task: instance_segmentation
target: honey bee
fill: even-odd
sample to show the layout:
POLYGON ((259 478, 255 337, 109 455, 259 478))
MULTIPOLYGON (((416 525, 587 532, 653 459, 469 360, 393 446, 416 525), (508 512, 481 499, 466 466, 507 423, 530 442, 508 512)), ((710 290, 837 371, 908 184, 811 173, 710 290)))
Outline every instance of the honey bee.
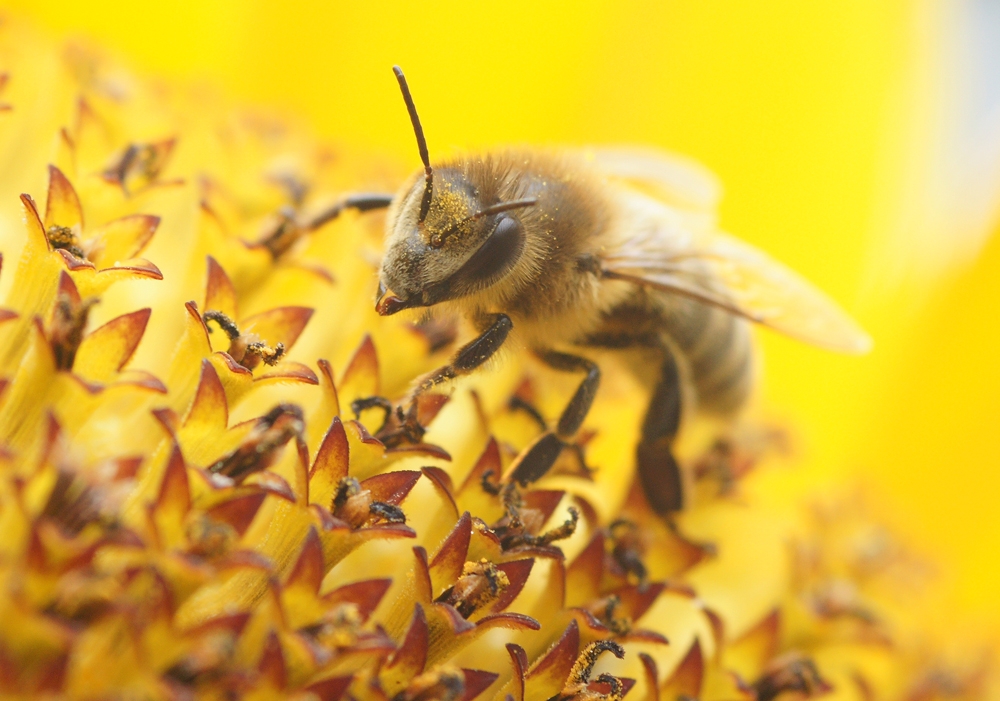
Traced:
MULTIPOLYGON (((571 442, 588 413, 600 381, 600 368, 582 353, 591 348, 646 349, 657 361, 639 370, 653 389, 636 453, 637 470, 648 501, 655 511, 666 515, 683 507, 682 481, 672 447, 680 425, 682 406, 730 417, 745 403, 752 386, 754 359, 748 322, 755 322, 816 345, 844 352, 865 352, 870 338, 831 300, 798 275, 751 246, 717 230, 714 218, 714 181, 700 169, 681 160, 639 151, 550 152, 536 149, 511 149, 431 164, 421 125, 402 70, 395 68, 424 166, 395 196, 360 197, 346 204, 363 210, 387 206, 386 243, 375 310, 383 316, 414 308, 439 307, 464 315, 480 334, 457 351, 450 363, 422 378, 411 396, 411 408, 420 394, 481 367, 513 334, 544 363, 560 371, 583 373, 584 377, 553 428, 544 432, 518 458, 509 476, 523 486, 542 477, 571 442)), ((415 441, 422 433, 411 410, 403 422, 415 441)))

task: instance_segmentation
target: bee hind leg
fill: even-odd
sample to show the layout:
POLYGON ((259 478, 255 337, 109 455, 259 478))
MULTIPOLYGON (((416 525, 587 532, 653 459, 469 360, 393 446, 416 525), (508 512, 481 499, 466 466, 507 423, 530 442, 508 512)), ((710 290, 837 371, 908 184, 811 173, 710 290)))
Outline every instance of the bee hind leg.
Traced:
POLYGON ((681 388, 679 371, 673 355, 668 351, 663 362, 659 381, 652 395, 642 429, 641 438, 637 448, 637 465, 638 475, 648 502, 655 512, 662 515, 679 511, 683 506, 683 494, 680 468, 673 454, 672 445, 679 429, 681 416, 681 388))
POLYGON ((578 356, 552 351, 540 351, 536 353, 541 360, 554 369, 570 372, 575 371, 585 371, 586 375, 560 416, 555 431, 546 431, 522 456, 512 473, 511 478, 523 486, 536 481, 546 474, 558 458, 564 448, 572 446, 571 440, 582 424, 592 404, 600 382, 600 371, 597 365, 589 360, 578 356))

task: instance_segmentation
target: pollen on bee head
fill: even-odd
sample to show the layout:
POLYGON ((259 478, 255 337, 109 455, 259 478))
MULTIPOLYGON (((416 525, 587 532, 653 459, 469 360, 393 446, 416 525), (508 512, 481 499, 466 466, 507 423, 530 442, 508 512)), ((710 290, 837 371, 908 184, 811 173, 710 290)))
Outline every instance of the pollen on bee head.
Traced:
POLYGON ((425 235, 430 243, 436 247, 441 245, 448 237, 461 234, 466 228, 460 225, 468 219, 475 211, 467 196, 456 190, 450 183, 444 182, 436 193, 430 209, 430 213, 425 223, 425 235))

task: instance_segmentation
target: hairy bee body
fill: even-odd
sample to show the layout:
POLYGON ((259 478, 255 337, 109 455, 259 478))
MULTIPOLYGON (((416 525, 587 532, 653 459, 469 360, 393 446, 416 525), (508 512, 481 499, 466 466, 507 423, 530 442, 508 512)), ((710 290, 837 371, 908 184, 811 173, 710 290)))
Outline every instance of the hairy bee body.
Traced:
POLYGON ((510 469, 510 479, 525 485, 542 477, 572 441, 587 415, 600 381, 600 368, 586 356, 586 348, 642 348, 654 357, 634 367, 651 389, 651 399, 636 450, 637 472, 651 506, 662 514, 683 508, 683 479, 671 447, 679 429, 683 407, 731 415, 743 405, 753 385, 753 355, 748 320, 818 345, 849 352, 863 352, 871 344, 866 334, 834 303, 799 276, 756 249, 719 231, 714 217, 718 192, 713 177, 685 160, 636 150, 547 151, 539 149, 512 149, 431 164, 417 113, 401 70, 395 68, 425 167, 391 199, 357 199, 355 206, 389 205, 385 252, 380 273, 376 310, 384 316, 408 309, 438 307, 467 316, 480 334, 460 349, 451 363, 424 377, 417 385, 403 426, 385 439, 410 441, 424 435, 415 418, 417 395, 473 371, 496 353, 511 335, 556 370, 583 373, 584 378, 556 423, 527 448, 510 469))

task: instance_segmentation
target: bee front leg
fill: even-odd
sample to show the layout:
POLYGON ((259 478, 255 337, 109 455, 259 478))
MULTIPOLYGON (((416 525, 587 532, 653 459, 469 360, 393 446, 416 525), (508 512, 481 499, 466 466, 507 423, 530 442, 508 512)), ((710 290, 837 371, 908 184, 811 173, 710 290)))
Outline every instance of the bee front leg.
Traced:
POLYGON ((352 209, 361 212, 365 212, 387 208, 395 197, 391 194, 377 193, 366 193, 349 196, 329 207, 312 218, 308 223, 309 229, 315 229, 337 218, 346 210, 352 209))
POLYGON ((487 320, 488 325, 478 337, 461 348, 450 363, 430 373, 421 380, 409 397, 408 408, 405 413, 400 410, 401 426, 390 433, 378 436, 388 448, 405 443, 417 443, 422 439, 425 429, 419 424, 417 406, 419 396, 446 382, 469 374, 481 366, 495 354, 503 344, 512 329, 512 322, 506 314, 497 314, 487 320))
POLYGON ((600 370, 596 364, 589 360, 578 356, 552 351, 540 351, 536 353, 541 360, 554 369, 565 371, 585 371, 586 375, 561 415, 555 431, 545 432, 524 454, 512 472, 512 479, 523 486, 536 481, 546 474, 558 458, 563 449, 569 446, 570 442, 581 426, 592 404, 600 382, 600 370))
POLYGON ((681 387, 679 371, 673 355, 667 350, 661 370, 660 378, 652 396, 642 428, 641 440, 637 448, 637 462, 638 474, 646 497, 653 510, 660 515, 679 511, 683 506, 682 486, 680 469, 672 450, 672 445, 679 429, 681 416, 681 387))
POLYGON ((358 194, 343 199, 308 220, 300 220, 297 216, 294 208, 284 208, 275 226, 258 241, 259 245, 269 250, 274 259, 282 257, 304 236, 338 217, 346 210, 355 210, 359 212, 366 212, 387 208, 391 203, 394 196, 386 194, 358 194))

